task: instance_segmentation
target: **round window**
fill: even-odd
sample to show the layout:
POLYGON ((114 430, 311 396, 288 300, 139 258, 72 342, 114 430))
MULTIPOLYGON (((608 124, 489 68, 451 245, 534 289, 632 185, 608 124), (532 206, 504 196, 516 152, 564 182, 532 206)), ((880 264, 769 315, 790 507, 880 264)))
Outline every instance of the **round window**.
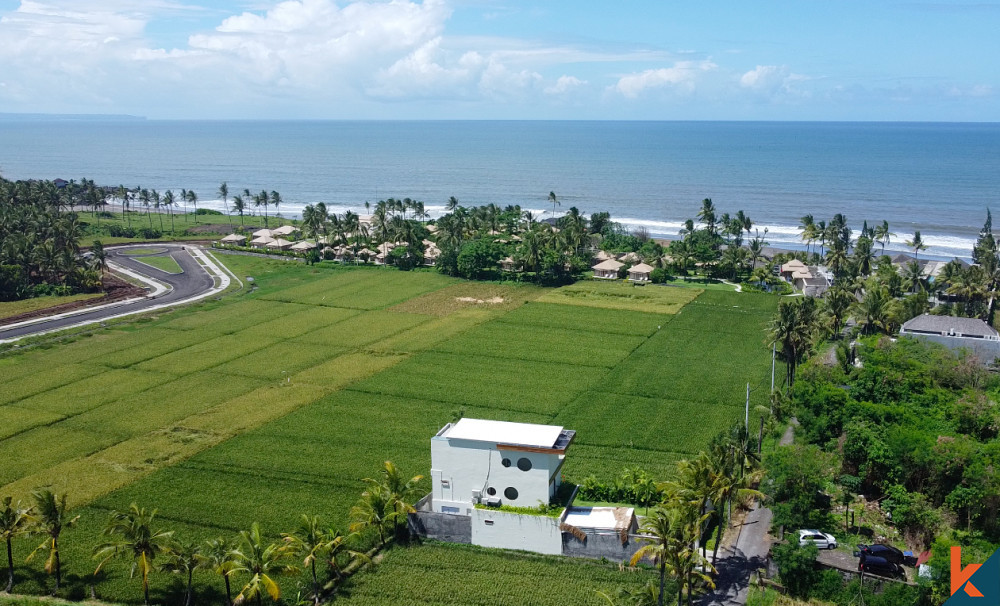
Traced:
POLYGON ((505 498, 512 501, 516 500, 518 497, 518 491, 513 487, 509 487, 505 489, 504 494, 505 498))
POLYGON ((529 471, 532 467, 531 461, 527 458, 522 457, 518 460, 517 465, 518 468, 523 471, 529 471))
POLYGON ((511 465, 511 460, 508 458, 503 458, 502 461, 502 465, 505 467, 510 467, 511 465))
POLYGON ((495 487, 490 487, 488 488, 487 489, 487 494, 490 496, 495 496, 497 491, 495 487))

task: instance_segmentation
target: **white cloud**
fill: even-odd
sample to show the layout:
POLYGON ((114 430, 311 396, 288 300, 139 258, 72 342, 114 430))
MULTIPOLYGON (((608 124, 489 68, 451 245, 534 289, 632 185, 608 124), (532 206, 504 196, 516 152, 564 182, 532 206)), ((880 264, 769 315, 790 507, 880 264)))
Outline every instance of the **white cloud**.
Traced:
POLYGON ((563 75, 558 78, 555 84, 545 88, 544 92, 549 95, 560 95, 587 84, 587 81, 579 79, 573 76, 563 75))
POLYGON ((807 93, 794 87, 795 83, 810 79, 805 76, 791 72, 790 68, 785 65, 757 65, 754 69, 743 73, 739 80, 740 86, 765 96, 774 96, 780 94, 796 96, 803 96, 807 93))
POLYGON ((700 73, 715 70, 718 66, 709 59, 697 61, 678 61, 672 67, 646 70, 642 72, 625 75, 620 78, 614 88, 620 94, 628 98, 636 98, 649 89, 661 88, 669 86, 688 92, 694 91, 696 81, 700 73))

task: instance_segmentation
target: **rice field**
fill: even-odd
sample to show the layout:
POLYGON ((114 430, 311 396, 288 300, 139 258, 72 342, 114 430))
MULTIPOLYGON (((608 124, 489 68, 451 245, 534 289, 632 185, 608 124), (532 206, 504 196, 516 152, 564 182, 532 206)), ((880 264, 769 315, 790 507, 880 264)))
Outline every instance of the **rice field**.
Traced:
MULTIPOLYGON (((161 522, 186 537, 201 539, 232 534, 258 520, 272 538, 291 528, 302 513, 318 514, 341 529, 364 483, 387 458, 411 475, 428 473, 430 439, 442 425, 461 416, 562 425, 578 431, 563 473, 570 480, 617 477, 625 466, 644 468, 663 478, 678 459, 699 451, 715 433, 742 416, 746 381, 759 385, 769 376, 770 354, 761 330, 776 306, 776 299, 718 291, 592 283, 556 289, 462 282, 424 271, 410 273, 370 268, 316 268, 281 261, 219 255, 239 277, 254 276, 253 290, 103 330, 49 347, 0 355, 0 494, 23 498, 41 484, 68 492, 82 524, 66 532, 67 595, 84 597, 93 581, 90 553, 109 511, 132 504, 159 509, 161 522), (622 296, 611 287, 631 288, 622 296)), ((350 604, 447 604, 598 603, 595 590, 645 583, 645 575, 622 575, 614 567, 443 545, 391 550, 375 571, 356 576, 343 600, 350 604), (447 591, 457 583, 469 583, 477 592, 447 591)), ((141 602, 141 594, 124 565, 114 564, 96 584, 98 597, 126 603, 141 602)), ((178 579, 159 573, 153 577, 154 598, 170 603, 178 602, 178 579)), ((203 572, 195 576, 202 598, 220 597, 216 578, 203 572)), ((41 592, 44 576, 21 574, 14 591, 41 592)), ((294 595, 296 578, 281 584, 294 595)))

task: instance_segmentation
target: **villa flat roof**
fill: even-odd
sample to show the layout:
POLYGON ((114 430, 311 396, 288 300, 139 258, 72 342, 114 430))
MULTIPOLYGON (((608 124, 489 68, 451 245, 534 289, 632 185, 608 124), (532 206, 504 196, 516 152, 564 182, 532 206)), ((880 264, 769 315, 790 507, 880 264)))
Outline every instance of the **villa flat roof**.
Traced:
POLYGON ((569 444, 559 444, 561 436, 565 433, 563 427, 557 426, 521 423, 467 418, 462 418, 442 435, 442 437, 476 441, 523 447, 551 449, 564 448, 569 444))

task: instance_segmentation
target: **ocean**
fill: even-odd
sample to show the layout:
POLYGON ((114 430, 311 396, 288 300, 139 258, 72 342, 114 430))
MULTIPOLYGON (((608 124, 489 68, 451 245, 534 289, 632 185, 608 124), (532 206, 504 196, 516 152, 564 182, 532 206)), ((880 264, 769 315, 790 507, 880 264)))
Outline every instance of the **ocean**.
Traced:
POLYGON ((441 213, 448 198, 455 195, 463 205, 518 204, 544 218, 552 216, 547 194, 553 190, 560 201, 557 216, 573 205, 585 213, 606 211, 626 226, 644 226, 654 237, 675 237, 685 219, 695 217, 703 198, 712 198, 719 212, 745 211, 773 246, 802 248, 798 218, 811 213, 818 222, 842 212, 854 228, 887 220, 895 236, 885 250, 906 250, 904 242, 918 229, 930 247, 923 255, 941 258, 968 257, 989 206, 1000 207, 1000 124, 941 123, 664 122, 488 121, 22 121, 0 122, 0 174, 9 179, 91 178, 100 184, 197 191, 201 206, 222 209, 217 186, 225 180, 231 192, 278 190, 284 201, 277 211, 287 217, 299 215, 304 205, 323 201, 337 213, 350 209, 364 215, 364 203, 392 197, 421 200, 434 217, 441 213))

